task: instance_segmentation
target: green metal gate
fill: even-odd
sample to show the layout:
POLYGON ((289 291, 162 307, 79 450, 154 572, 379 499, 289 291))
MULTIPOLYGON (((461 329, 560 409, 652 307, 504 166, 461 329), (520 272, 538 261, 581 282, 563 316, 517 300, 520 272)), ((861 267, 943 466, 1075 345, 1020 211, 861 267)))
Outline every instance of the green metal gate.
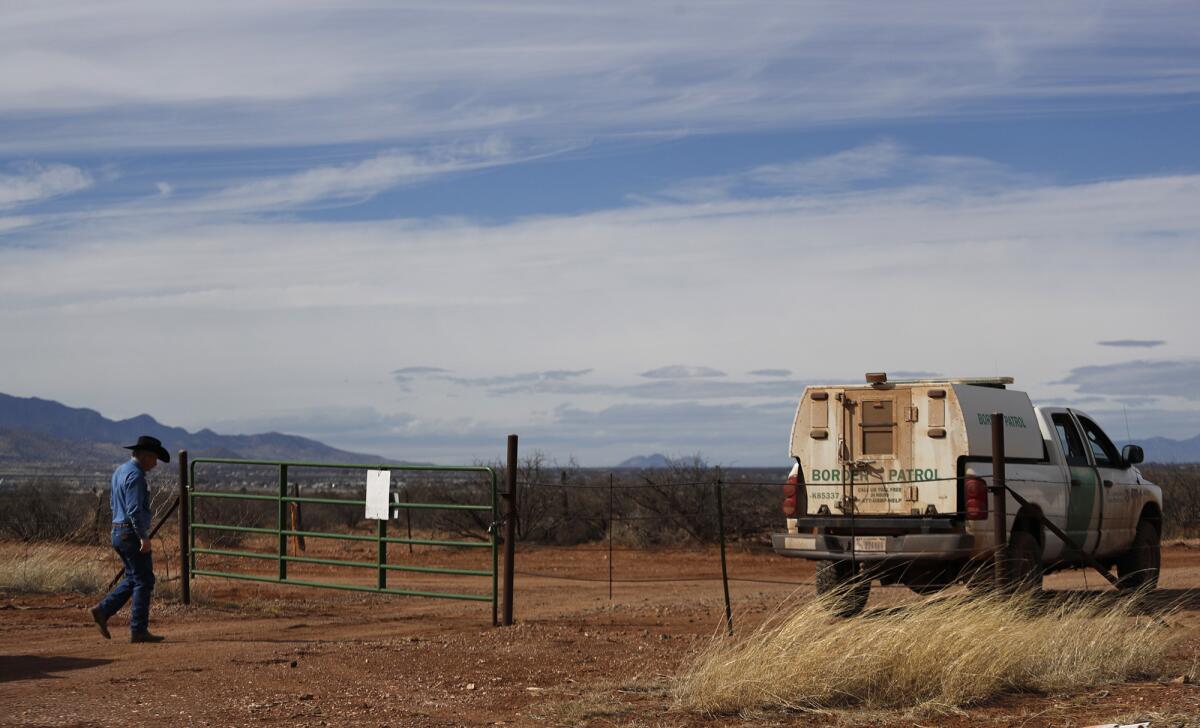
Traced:
POLYGON ((497 476, 492 468, 477 466, 363 465, 205 458, 196 458, 189 463, 187 485, 187 508, 180 510, 187 520, 186 580, 196 576, 208 576, 301 586, 435 598, 491 602, 493 625, 497 624, 498 563, 497 546, 497 476), (288 495, 289 468, 334 470, 463 473, 482 474, 487 480, 490 499, 487 504, 389 502, 389 518, 396 509, 485 511, 491 514, 485 540, 475 541, 391 537, 387 535, 387 520, 379 520, 375 535, 301 530, 288 527, 289 504, 300 503, 365 507, 366 500, 288 495), (273 494, 196 489, 196 467, 204 463, 277 468, 278 490, 273 494), (196 522, 186 515, 195 513, 195 500, 207 498, 275 502, 277 506, 277 526, 270 528, 196 522), (387 544, 406 544, 465 549, 491 549, 491 569, 459 569, 388 563, 387 544), (462 576, 491 577, 491 594, 389 588, 387 578, 389 571, 429 573, 462 576), (289 537, 345 540, 375 543, 375 562, 291 555, 286 548, 289 537), (373 586, 294 579, 288 576, 288 563, 301 563, 375 570, 377 583, 373 586), (236 532, 272 536, 277 546, 273 553, 196 546, 196 533, 204 530, 236 532), (197 568, 197 555, 277 561, 277 573, 272 576, 197 568))

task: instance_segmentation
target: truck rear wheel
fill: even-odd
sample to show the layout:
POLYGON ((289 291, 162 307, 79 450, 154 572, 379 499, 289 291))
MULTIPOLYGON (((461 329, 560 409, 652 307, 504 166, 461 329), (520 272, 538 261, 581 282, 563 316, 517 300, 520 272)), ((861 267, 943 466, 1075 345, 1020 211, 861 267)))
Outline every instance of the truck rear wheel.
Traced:
POLYGON ((1014 591, 1041 591, 1044 570, 1041 557, 1041 547, 1035 535, 1026 531, 1015 531, 1011 535, 1008 547, 1007 575, 1014 591))
POLYGON ((818 561, 815 582, 817 596, 831 595, 833 613, 841 617, 850 617, 861 613, 865 608, 869 595, 871 583, 869 578, 854 566, 852 561, 818 561))
POLYGON ((1118 589, 1127 591, 1141 588, 1156 589, 1160 570, 1160 534, 1156 524, 1144 518, 1139 521, 1132 546, 1129 552, 1117 561, 1118 589))
MULTIPOLYGON (((1041 547, 1035 535, 1027 531, 1019 530, 1011 533, 1008 544, 1003 553, 1005 572, 1008 582, 1006 590, 1010 592, 1021 591, 1037 591, 1041 589, 1044 570, 1041 558, 1041 547)), ((982 594, 996 590, 995 563, 994 558, 982 563, 972 562, 964 571, 968 588, 973 592, 982 594)))

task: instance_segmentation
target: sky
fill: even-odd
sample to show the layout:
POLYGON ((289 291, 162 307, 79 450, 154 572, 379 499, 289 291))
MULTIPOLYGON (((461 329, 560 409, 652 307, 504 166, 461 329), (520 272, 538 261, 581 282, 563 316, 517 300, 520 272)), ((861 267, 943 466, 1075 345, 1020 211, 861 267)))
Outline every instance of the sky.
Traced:
POLYGON ((277 430, 316 438, 341 448, 412 460, 460 464, 501 457, 508 432, 550 459, 603 467, 637 454, 700 455, 715 464, 786 466, 791 416, 805 384, 857 381, 868 371, 937 376, 1009 376, 1038 403, 1074 406, 1095 415, 1116 439, 1200 435, 1200 244, 1200 8, 1193 3, 723 2, 536 3, 46 2, 8 1, 0 26, 0 392, 53 399, 119 419, 147 413, 168 424, 233 434, 277 430))

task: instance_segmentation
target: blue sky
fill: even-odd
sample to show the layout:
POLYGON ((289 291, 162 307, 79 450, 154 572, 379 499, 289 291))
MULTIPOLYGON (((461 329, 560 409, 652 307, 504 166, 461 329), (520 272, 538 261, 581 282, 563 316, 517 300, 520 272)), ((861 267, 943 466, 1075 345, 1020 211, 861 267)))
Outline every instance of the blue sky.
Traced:
POLYGON ((950 3, 772 3, 608 4, 444 3, 386 8, 299 2, 176 4, 133 1, 110 4, 17 2, 0 25, 0 229, 0 392, 52 398, 122 418, 146 411, 171 424, 239 433, 275 428, 386 456, 454 462, 496 457, 509 431, 552 457, 602 465, 639 453, 701 454, 723 464, 784 464, 791 410, 805 383, 854 379, 867 369, 1012 376, 1039 401, 1078 404, 1123 437, 1127 415, 1134 436, 1200 434, 1200 343, 1194 335, 1200 234, 1200 53, 1194 41, 1200 14, 1190 3, 1012 3, 990 8, 950 3))

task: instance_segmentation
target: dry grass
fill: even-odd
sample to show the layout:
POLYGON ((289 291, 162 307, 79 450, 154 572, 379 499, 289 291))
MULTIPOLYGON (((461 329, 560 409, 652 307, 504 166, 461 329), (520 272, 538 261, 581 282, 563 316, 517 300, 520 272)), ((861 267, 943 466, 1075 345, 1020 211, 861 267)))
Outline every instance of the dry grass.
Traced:
POLYGON ((694 658, 674 687, 678 707, 706 713, 730 713, 768 709, 819 711, 839 708, 952 710, 1010 692, 1066 691, 1157 674, 1172 637, 1161 612, 1147 615, 1140 598, 1092 598, 1050 602, 1033 596, 974 596, 964 593, 929 598, 906 607, 877 611, 855 619, 832 618, 830 598, 806 602, 741 639, 716 638, 694 658))
POLYGON ((590 694, 582 696, 544 702, 537 705, 531 710, 531 716, 543 723, 558 726, 579 726, 598 718, 613 719, 627 714, 631 707, 626 703, 612 699, 605 695, 590 694))
POLYGON ((6 547, 0 555, 0 590, 21 593, 52 593, 75 592, 85 594, 96 594, 104 589, 112 575, 112 563, 97 557, 94 549, 76 547, 64 544, 41 543, 6 547))

